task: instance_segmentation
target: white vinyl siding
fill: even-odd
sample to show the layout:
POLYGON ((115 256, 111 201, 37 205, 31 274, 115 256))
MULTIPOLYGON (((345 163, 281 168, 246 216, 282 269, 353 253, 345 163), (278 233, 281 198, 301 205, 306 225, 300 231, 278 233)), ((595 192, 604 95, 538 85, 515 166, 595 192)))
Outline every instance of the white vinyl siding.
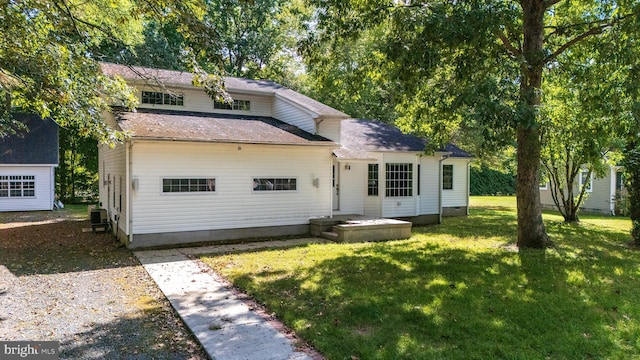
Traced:
POLYGON ((342 119, 322 119, 318 125, 317 134, 324 137, 329 139, 339 144, 341 140, 341 123, 342 119))
POLYGON ((607 175, 601 178, 592 177, 591 187, 591 191, 587 191, 585 200, 582 207, 586 210, 600 212, 607 215, 611 213, 612 203, 614 200, 612 194, 612 187, 615 195, 615 181, 612 186, 612 176, 610 171, 607 175))
POLYGON ((451 158, 443 161, 442 165, 453 165, 453 188, 449 190, 442 190, 442 207, 450 207, 467 206, 468 198, 468 161, 465 159, 459 159, 451 158))
POLYGON ((126 193, 128 184, 126 177, 126 152, 127 144, 118 144, 115 148, 111 148, 107 145, 101 145, 99 149, 99 172, 100 176, 99 187, 99 193, 100 207, 106 209, 110 219, 116 221, 116 215, 120 216, 119 222, 119 226, 124 229, 126 223, 127 215, 126 193))
MULTIPOLYGON (((34 189, 32 197, 30 191, 27 191, 27 196, 18 196, 0 197, 0 211, 21 211, 44 210, 50 210, 53 208, 54 194, 54 182, 53 178, 54 170, 54 166, 0 166, 0 177, 9 176, 14 176, 27 177, 27 183, 33 182, 34 189), (29 179, 33 176, 33 180, 29 179)), ((17 179, 10 180, 8 182, 17 182, 17 179)), ((14 189, 14 195, 17 195, 17 189, 14 189)), ((11 192, 11 187, 8 191, 11 192)), ((23 180, 18 181, 23 182, 23 180)))
POLYGON ((315 122, 311 114, 283 99, 276 96, 273 101, 273 117, 287 123, 298 127, 303 130, 313 134, 316 133, 315 122))
POLYGON ((417 215, 432 214, 439 214, 439 198, 440 194, 439 187, 439 173, 438 169, 439 163, 438 159, 432 156, 425 156, 420 159, 421 168, 420 179, 420 193, 418 211, 417 215))
POLYGON ((289 225, 307 224, 310 217, 327 216, 331 213, 329 191, 331 184, 331 150, 326 147, 308 147, 253 145, 242 145, 195 143, 170 143, 137 141, 133 148, 133 176, 138 182, 138 189, 132 193, 133 234, 140 234, 289 225), (171 177, 207 177, 213 174, 217 177, 215 196, 195 196, 191 194, 162 196, 159 179, 171 177), (296 178, 296 191, 271 191, 253 192, 253 178, 275 178, 276 177, 296 178), (317 177, 319 186, 315 188, 314 181, 317 177))

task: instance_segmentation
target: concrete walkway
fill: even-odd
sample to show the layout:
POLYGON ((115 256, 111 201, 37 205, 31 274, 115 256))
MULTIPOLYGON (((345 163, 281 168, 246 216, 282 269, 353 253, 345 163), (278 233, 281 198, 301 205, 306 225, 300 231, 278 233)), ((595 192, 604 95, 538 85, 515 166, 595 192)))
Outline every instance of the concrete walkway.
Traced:
POLYGON ((187 325, 200 342, 209 356, 216 360, 311 360, 311 356, 296 350, 291 340, 277 330, 265 319, 251 310, 247 304, 236 296, 213 275, 205 271, 198 261, 189 259, 188 255, 249 250, 267 247, 271 248, 324 242, 316 238, 276 241, 179 249, 139 251, 133 252, 187 325))

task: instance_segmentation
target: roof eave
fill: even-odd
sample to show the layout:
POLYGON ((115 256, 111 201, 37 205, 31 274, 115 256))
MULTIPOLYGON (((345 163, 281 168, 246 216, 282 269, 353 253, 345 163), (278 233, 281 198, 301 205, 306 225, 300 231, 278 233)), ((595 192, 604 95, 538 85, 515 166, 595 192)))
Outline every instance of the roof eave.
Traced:
POLYGON ((340 148, 340 146, 333 142, 317 142, 311 141, 304 143, 280 142, 258 142, 254 141, 232 140, 201 139, 172 138, 166 137, 134 136, 130 140, 141 141, 139 140, 150 141, 184 142, 210 143, 215 144, 241 144, 264 145, 300 146, 319 146, 331 148, 340 148))

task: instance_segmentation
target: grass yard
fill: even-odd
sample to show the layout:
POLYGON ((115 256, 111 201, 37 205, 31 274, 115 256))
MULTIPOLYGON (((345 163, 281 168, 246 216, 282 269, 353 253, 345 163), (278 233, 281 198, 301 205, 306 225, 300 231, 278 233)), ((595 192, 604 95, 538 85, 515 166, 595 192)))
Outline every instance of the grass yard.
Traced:
POLYGON ((264 305, 329 359, 640 359, 640 252, 628 248, 630 221, 624 218, 584 217, 580 225, 563 224, 561 216, 553 213, 544 213, 547 229, 557 247, 546 251, 515 251, 515 199, 508 197, 472 198, 471 215, 467 218, 447 218, 443 225, 415 228, 410 240, 375 243, 310 245, 303 247, 218 256, 202 256, 204 261, 264 305))

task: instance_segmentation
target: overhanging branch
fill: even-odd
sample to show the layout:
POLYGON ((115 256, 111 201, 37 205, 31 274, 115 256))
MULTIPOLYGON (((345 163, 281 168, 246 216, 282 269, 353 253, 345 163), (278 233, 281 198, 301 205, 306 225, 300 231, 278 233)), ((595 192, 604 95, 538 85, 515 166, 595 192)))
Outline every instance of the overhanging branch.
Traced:
POLYGON ((495 31, 496 34, 501 41, 503 46, 508 52, 509 54, 515 58, 522 58, 522 51, 514 46, 504 33, 505 32, 499 31, 495 31))
POLYGON ((603 33, 602 32, 606 29, 613 26, 627 18, 639 15, 634 13, 630 13, 625 15, 617 17, 608 22, 602 23, 589 29, 581 34, 573 38, 561 46, 554 52, 546 58, 545 57, 544 63, 548 63, 553 61, 564 52, 572 46, 581 41, 591 36, 603 33))

